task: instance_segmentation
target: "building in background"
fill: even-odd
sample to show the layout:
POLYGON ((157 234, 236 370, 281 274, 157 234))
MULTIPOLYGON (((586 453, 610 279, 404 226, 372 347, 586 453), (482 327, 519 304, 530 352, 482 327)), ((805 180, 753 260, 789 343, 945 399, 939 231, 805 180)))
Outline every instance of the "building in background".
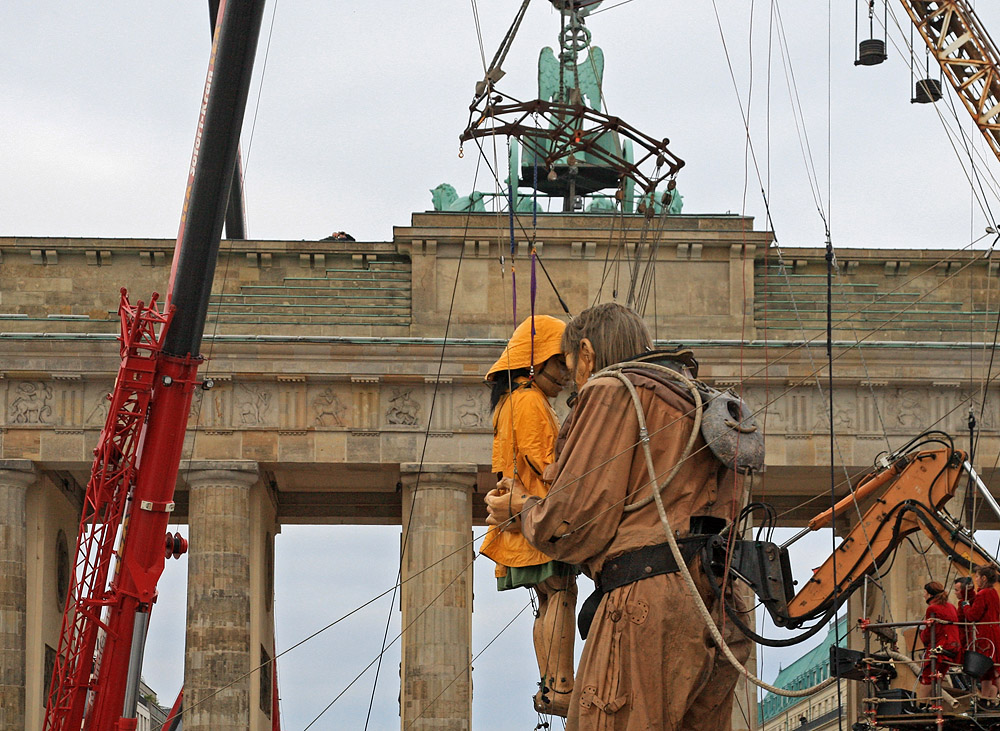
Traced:
MULTIPOLYGON (((824 731, 838 728, 838 684, 833 684, 813 695, 803 698, 787 697, 768 692, 758 705, 758 725, 761 731, 824 731)), ((837 627, 832 620, 826 636, 820 644, 781 670, 773 684, 783 689, 796 690, 812 686, 825 680, 830 675, 830 648, 836 644, 846 647, 847 616, 837 619, 837 627)), ((841 694, 841 699, 846 707, 846 687, 841 694)))
POLYGON ((155 692, 148 686, 144 679, 140 678, 139 695, 137 709, 137 731, 151 731, 162 728, 166 721, 169 709, 160 706, 155 692))

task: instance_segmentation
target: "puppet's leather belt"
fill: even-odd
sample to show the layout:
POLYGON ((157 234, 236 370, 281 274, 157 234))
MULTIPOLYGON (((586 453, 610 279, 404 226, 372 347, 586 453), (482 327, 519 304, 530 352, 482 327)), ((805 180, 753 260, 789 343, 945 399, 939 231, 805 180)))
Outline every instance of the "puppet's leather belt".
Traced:
MULTIPOLYGON (((586 639, 592 622, 601 600, 605 594, 619 587, 658 575, 673 573, 679 570, 668 543, 645 547, 615 557, 606 561, 600 574, 595 577, 595 590, 582 605, 578 617, 578 627, 582 638, 586 639)), ((678 539, 678 543, 687 564, 703 548, 712 535, 702 534, 678 539)))

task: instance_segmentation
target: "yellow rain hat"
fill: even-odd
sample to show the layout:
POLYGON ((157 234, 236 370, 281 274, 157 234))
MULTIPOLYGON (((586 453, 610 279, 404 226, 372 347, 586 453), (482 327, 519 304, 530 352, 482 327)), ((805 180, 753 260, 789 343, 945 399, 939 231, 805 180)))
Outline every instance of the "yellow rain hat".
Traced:
POLYGON ((485 379, 490 382, 492 374, 502 371, 528 368, 533 365, 539 366, 551 357, 561 353, 561 338, 566 325, 560 319, 545 315, 537 315, 533 317, 535 333, 532 341, 532 317, 525 319, 515 330, 504 351, 487 373, 485 379))

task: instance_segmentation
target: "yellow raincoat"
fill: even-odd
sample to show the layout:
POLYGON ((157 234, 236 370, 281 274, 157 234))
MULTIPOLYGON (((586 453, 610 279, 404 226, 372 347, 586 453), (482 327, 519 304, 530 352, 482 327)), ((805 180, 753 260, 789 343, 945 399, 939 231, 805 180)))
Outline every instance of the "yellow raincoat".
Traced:
MULTIPOLYGON (((506 477, 517 477, 531 495, 544 498, 549 488, 541 476, 546 467, 555 461, 554 450, 558 427, 556 415, 544 393, 522 376, 514 381, 512 390, 498 403, 493 415, 494 435, 492 457, 492 471, 506 477)), ((539 315, 525 320, 515 330, 503 353, 487 373, 486 380, 491 381, 499 372, 527 368, 533 364, 537 370, 551 357, 561 353, 561 339, 565 324, 554 317, 539 315), (532 337, 532 323, 536 332, 532 337)), ((528 544, 517 528, 500 531, 493 525, 484 539, 480 552, 497 562, 496 577, 506 577, 508 567, 523 567, 544 564, 550 561, 550 557, 528 544)))
MULTIPOLYGON (((521 377, 519 386, 499 403, 493 415, 494 435, 492 461, 493 471, 506 477, 513 477, 516 463, 517 476, 529 494, 542 498, 547 495, 548 485, 542 481, 541 474, 548 465, 554 462, 554 448, 558 427, 556 416, 546 397, 537 387, 527 384, 527 379, 521 377)), ((496 526, 491 526, 480 552, 497 562, 496 577, 506 576, 508 566, 523 567, 547 563, 551 558, 528 544, 518 529, 499 531, 496 526)))

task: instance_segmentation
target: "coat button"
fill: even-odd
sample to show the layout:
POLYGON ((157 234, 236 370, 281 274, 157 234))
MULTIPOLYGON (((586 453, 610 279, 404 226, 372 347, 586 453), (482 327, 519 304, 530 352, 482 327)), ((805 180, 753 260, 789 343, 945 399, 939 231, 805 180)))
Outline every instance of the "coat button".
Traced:
POLYGON ((610 617, 613 622, 619 621, 622 615, 621 611, 619 609, 615 609, 610 613, 610 617))

